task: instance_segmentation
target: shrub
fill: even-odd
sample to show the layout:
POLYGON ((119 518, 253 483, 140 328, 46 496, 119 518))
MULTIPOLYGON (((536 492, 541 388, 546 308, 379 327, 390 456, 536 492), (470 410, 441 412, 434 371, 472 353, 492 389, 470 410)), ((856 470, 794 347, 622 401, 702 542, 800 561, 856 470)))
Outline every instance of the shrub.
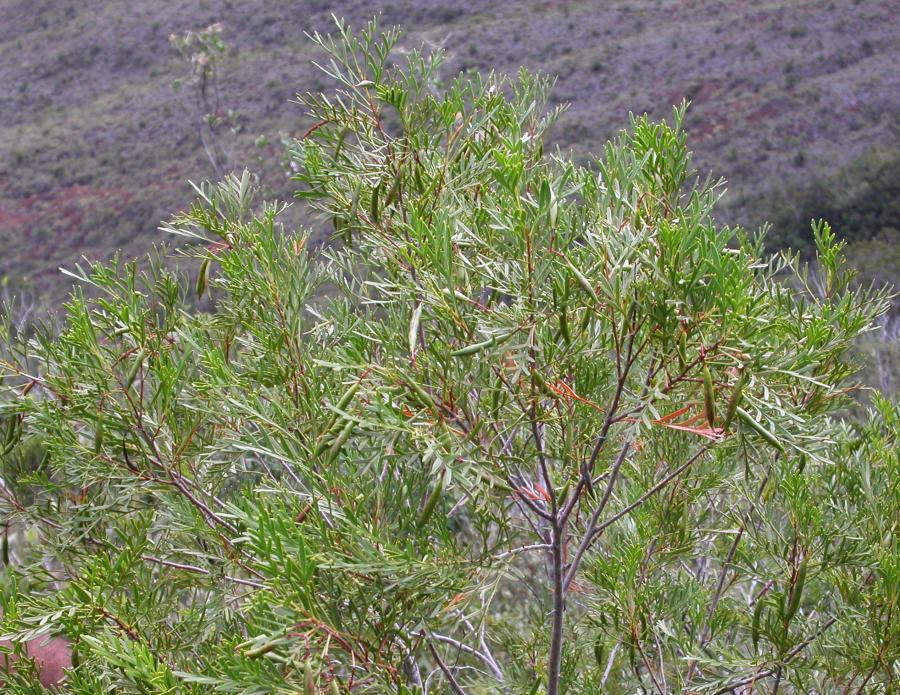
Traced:
MULTIPOLYGON (((886 310, 886 293, 850 291, 838 244, 826 224, 815 226, 817 286, 795 256, 768 257, 742 230, 716 227, 711 215, 719 191, 692 181, 680 107, 666 123, 636 117, 589 168, 544 152, 542 137, 560 111, 544 112, 550 81, 523 71, 514 79, 473 75, 435 89, 440 56, 408 52, 399 66, 389 60, 398 32, 351 34, 340 24, 337 37, 315 35, 339 95, 301 97, 315 123, 291 148, 300 196, 332 221, 341 243, 317 252, 278 225, 283 205, 255 202, 249 174, 197 187, 198 202, 166 227, 196 242, 188 253, 201 264, 191 287, 165 260, 75 266, 78 281, 59 332, 38 328, 30 339, 4 341, 4 506, 10 534, 2 600, 6 636, 18 640, 63 632, 72 642, 75 666, 65 687, 75 693, 432 693, 726 692, 745 685, 807 692, 891 682, 898 654, 897 409, 881 400, 868 426, 857 432, 829 417, 844 403, 852 370, 844 351, 886 310), (194 291, 214 301, 210 314, 191 307, 194 291), (44 453, 25 466, 18 451, 37 445, 44 453)), ((6 688, 30 693, 21 673, 6 688)))

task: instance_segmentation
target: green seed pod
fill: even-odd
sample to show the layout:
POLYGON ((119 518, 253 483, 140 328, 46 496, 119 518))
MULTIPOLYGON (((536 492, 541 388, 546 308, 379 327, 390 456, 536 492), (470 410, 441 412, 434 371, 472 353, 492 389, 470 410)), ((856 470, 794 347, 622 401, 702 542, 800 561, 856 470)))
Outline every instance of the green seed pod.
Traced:
POLYGON ((210 258, 205 258, 201 264, 196 285, 197 298, 202 298, 203 294, 205 293, 208 286, 208 278, 210 262, 210 258))
POLYGON ((333 441, 330 429, 322 435, 316 447, 313 451, 313 457, 320 457, 329 447, 333 441))
POLYGON ((392 185, 385 199, 383 208, 388 208, 392 203, 400 191, 400 187, 402 180, 403 168, 404 170, 402 163, 398 168, 393 180, 392 185))
POLYGON ((579 328, 579 332, 583 333, 587 330, 592 314, 590 310, 586 310, 583 317, 579 328))
POLYGON ((355 423, 353 420, 348 420, 332 444, 329 450, 329 458, 334 458, 352 434, 355 423))
POLYGON ((585 275, 580 272, 568 258, 564 259, 566 265, 569 270, 575 277, 578 283, 582 288, 596 302, 600 301, 593 287, 585 275))
POLYGON ((601 637, 598 637, 595 642, 593 648, 594 657, 598 667, 603 667, 605 662, 604 645, 601 637))
POLYGON ((361 385, 361 381, 355 381, 341 398, 335 406, 337 410, 345 410, 355 396, 361 385))
MULTIPOLYGON (((330 420, 313 453, 315 457, 320 456, 330 445, 335 428, 340 418, 339 414, 335 414, 330 420)), ((335 406, 335 410, 343 411, 347 408, 360 388, 361 382, 357 381, 347 390, 335 406)))
POLYGON ((744 410, 738 406, 736 412, 741 421, 745 424, 772 446, 777 449, 780 453, 784 454, 785 450, 783 444, 771 433, 764 427, 756 421, 744 410))
POLYGON ((333 159, 336 162, 339 156, 344 143, 350 131, 349 127, 345 126, 339 133, 338 138, 336 145, 333 159))
POLYGON ((804 558, 801 562, 798 568, 794 584, 790 593, 790 597, 785 616, 785 621, 790 622, 795 615, 799 607, 800 601, 804 587, 807 570, 808 559, 804 558))
POLYGON ((359 203, 361 196, 363 180, 360 179, 354 189, 349 210, 348 217, 351 220, 355 219, 358 209, 359 203))
POLYGON ((316 689, 315 677, 311 661, 307 659, 304 663, 303 672, 304 670, 304 695, 315 695, 316 689))
POLYGON ((493 338, 464 347, 450 352, 451 357, 460 357, 473 355, 495 344, 495 339, 493 338))
POLYGON ((556 399, 560 398, 559 392, 551 388, 539 370, 533 370, 531 373, 539 389, 543 394, 552 399, 556 399))
POLYGON ((379 197, 381 185, 381 181, 373 190, 371 195, 370 212, 371 219, 374 224, 378 224, 379 220, 379 197))
POLYGON ((568 322, 566 307, 565 304, 560 311, 560 333, 567 346, 571 345, 572 340, 568 322))
POLYGON ((538 202, 540 210, 543 211, 548 210, 552 198, 552 194, 548 180, 544 180, 541 184, 538 196, 538 202))
POLYGON ((340 687, 337 678, 333 677, 331 680, 330 685, 331 695, 340 695, 340 687))
POLYGON ((437 483, 428 497, 417 518, 416 525, 420 530, 428 523, 439 501, 442 494, 444 482, 444 472, 442 471, 439 475, 437 483))
POLYGON ((758 599, 753 613, 751 631, 752 643, 755 651, 758 649, 758 645, 760 633, 760 626, 762 614, 765 603, 764 598, 758 599))
POLYGON ((498 419, 500 402, 501 388, 497 387, 492 389, 491 394, 491 414, 494 420, 498 419))
POLYGON ((414 166, 414 180, 418 193, 423 194, 425 189, 421 175, 421 166, 414 166))
POLYGON ((101 421, 96 424, 94 435, 93 450, 95 455, 100 453, 102 449, 104 440, 104 427, 102 421, 101 421))
POLYGON ((3 453, 8 453, 14 446, 17 443, 21 429, 19 417, 15 414, 6 415, 5 431, 3 441, 3 453))
POLYGON ((798 474, 802 474, 806 466, 808 457, 805 453, 801 453, 799 457, 798 466, 797 470, 798 474))
POLYGON ((414 381, 409 381, 408 383, 421 405, 427 408, 433 412, 437 412, 437 407, 432 397, 424 389, 424 388, 414 381))
POLYGON ((565 503, 570 490, 571 484, 571 480, 566 480, 566 481, 560 490, 557 496, 557 502, 558 506, 563 506, 565 503))
POLYGON ((125 389, 130 388, 137 376, 144 362, 150 353, 146 348, 142 348, 137 354, 136 358, 132 366, 127 375, 125 383, 125 389))
POLYGON ((273 651, 277 646, 276 642, 268 642, 244 652, 243 656, 249 659, 257 658, 273 651))
POLYGON ((703 370, 704 400, 704 410, 707 421, 710 427, 714 427, 715 421, 715 391, 712 376, 708 366, 704 365, 703 370))
POLYGON ((2 544, 2 561, 4 566, 9 566, 10 562, 9 551, 9 530, 7 525, 4 529, 2 544))
POLYGON ((501 336, 495 336, 487 340, 454 350, 449 353, 453 357, 457 357, 470 356, 490 347, 502 344, 512 336, 517 331, 513 331, 501 336))
POLYGON ((741 371, 739 378, 732 390, 726 409, 725 417, 722 428, 727 431, 742 397, 742 392, 747 379, 746 371, 741 371))

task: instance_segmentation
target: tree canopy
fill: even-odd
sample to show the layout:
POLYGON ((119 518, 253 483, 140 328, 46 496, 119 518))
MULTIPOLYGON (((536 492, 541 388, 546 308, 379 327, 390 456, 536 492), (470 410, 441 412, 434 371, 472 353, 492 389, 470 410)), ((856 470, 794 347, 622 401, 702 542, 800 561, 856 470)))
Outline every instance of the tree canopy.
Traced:
MULTIPOLYGON (((398 49, 399 32, 370 25, 356 35, 340 22, 335 35, 312 35, 326 56, 321 68, 337 83, 334 93, 297 95, 315 124, 289 148, 299 198, 334 225, 336 244, 311 250, 306 232, 281 228, 282 203, 258 202, 249 172, 196 186, 196 203, 165 226, 190 242, 181 249, 191 280, 171 257, 75 265, 76 287, 59 324, 2 336, 2 507, 6 522, 2 586, 3 633, 14 641, 61 633, 72 642, 75 664, 62 688, 74 693, 518 693, 733 692, 752 683, 757 692, 826 692, 895 686, 900 655, 898 518, 900 409, 877 395, 865 423, 839 418, 856 387, 847 348, 888 309, 887 291, 855 287, 830 226, 815 222, 816 259, 810 266, 789 252, 768 256, 761 237, 718 225, 712 212, 723 187, 692 172, 680 105, 664 123, 637 117, 589 166, 544 150, 543 140, 559 111, 546 109, 552 80, 523 71, 513 78, 467 73, 444 85, 439 78, 441 53, 398 49)), ((24 659, 5 687, 18 694, 41 691, 24 659)))

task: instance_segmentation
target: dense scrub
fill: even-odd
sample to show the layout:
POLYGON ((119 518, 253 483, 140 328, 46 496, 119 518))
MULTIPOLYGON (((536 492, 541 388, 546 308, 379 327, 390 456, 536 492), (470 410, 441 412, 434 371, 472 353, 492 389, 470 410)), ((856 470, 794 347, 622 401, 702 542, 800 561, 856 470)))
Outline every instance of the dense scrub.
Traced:
MULTIPOLYGON (((7 523, 2 584, 3 632, 15 641, 58 632, 72 640, 75 665, 64 687, 75 693, 471 693, 728 692, 752 684, 756 692, 821 692, 895 686, 900 645, 897 509, 900 504, 897 406, 877 398, 864 425, 835 420, 853 388, 847 348, 888 310, 887 292, 855 289, 829 225, 816 223, 813 268, 791 254, 768 256, 761 240, 712 220, 719 189, 694 180, 679 107, 665 123, 638 118, 585 167, 544 150, 544 136, 559 112, 546 110, 550 82, 523 71, 515 79, 474 75, 443 86, 436 79, 441 54, 406 53, 391 62, 397 32, 380 35, 371 24, 361 35, 315 36, 338 91, 302 97, 315 125, 290 148, 300 195, 332 222, 341 244, 311 252, 307 234, 280 228, 281 204, 256 202, 249 173, 196 187, 197 203, 166 226, 187 239, 199 269, 188 285, 170 258, 80 267, 61 327, 3 339, 2 507, 7 523), (209 312, 192 307, 194 293, 211 298, 209 312)), ((5 686, 13 693, 36 692, 25 666, 5 686)))
MULTIPOLYGON (((790 247, 804 252, 814 248, 814 240, 808 232, 809 220, 821 217, 828 219, 830 223, 848 243, 880 240, 895 244, 900 236, 900 150, 890 149, 871 152, 833 174, 827 175, 815 175, 807 182, 789 187, 787 190, 770 192, 766 197, 768 216, 774 231, 769 238, 770 249, 790 247)), ((883 273, 888 270, 897 271, 896 259, 886 260, 878 270, 883 273)))

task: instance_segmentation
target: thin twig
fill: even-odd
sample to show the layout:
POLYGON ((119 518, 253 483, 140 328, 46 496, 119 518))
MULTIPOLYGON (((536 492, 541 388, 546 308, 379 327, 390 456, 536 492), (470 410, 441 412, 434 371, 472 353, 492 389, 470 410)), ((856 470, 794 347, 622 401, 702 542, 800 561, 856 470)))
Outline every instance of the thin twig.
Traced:
POLYGON ((543 543, 532 544, 519 547, 503 552, 497 555, 495 559, 500 560, 506 559, 506 558, 517 554, 534 550, 546 550, 552 548, 551 544, 543 543))
POLYGON ((431 632, 426 634, 424 631, 419 633, 413 633, 417 636, 428 638, 451 645, 464 652, 476 657, 487 665, 497 680, 503 681, 504 677, 502 672, 494 659, 485 653, 451 637, 431 632))
MULTIPOLYGON (((149 562, 176 569, 211 576, 213 573, 204 568, 188 564, 174 562, 148 555, 141 555, 142 559, 149 562)), ((237 584, 263 589, 267 585, 251 580, 222 574, 222 578, 237 584)))
POLYGON ((570 564, 563 583, 565 589, 568 589, 576 574, 583 556, 594 540, 594 533, 600 517, 611 497, 613 488, 617 480, 621 466, 630 450, 632 442, 628 439, 623 446, 611 470, 609 479, 602 498, 590 519, 581 542, 570 564))
POLYGON ((637 500, 596 527, 594 533, 595 537, 604 531, 608 527, 644 503, 652 496, 658 492, 679 476, 711 448, 711 444, 703 447, 687 461, 640 496, 637 500))
POLYGON ((432 642, 428 640, 428 646, 431 653, 441 671, 443 672, 448 681, 451 688, 456 695, 466 695, 466 694, 453 675, 451 671, 443 661, 437 651, 432 642))
POLYGON ((607 664, 600 682, 600 689, 604 688, 609 677, 618 649, 620 648, 621 642, 617 642, 611 651, 607 664))

